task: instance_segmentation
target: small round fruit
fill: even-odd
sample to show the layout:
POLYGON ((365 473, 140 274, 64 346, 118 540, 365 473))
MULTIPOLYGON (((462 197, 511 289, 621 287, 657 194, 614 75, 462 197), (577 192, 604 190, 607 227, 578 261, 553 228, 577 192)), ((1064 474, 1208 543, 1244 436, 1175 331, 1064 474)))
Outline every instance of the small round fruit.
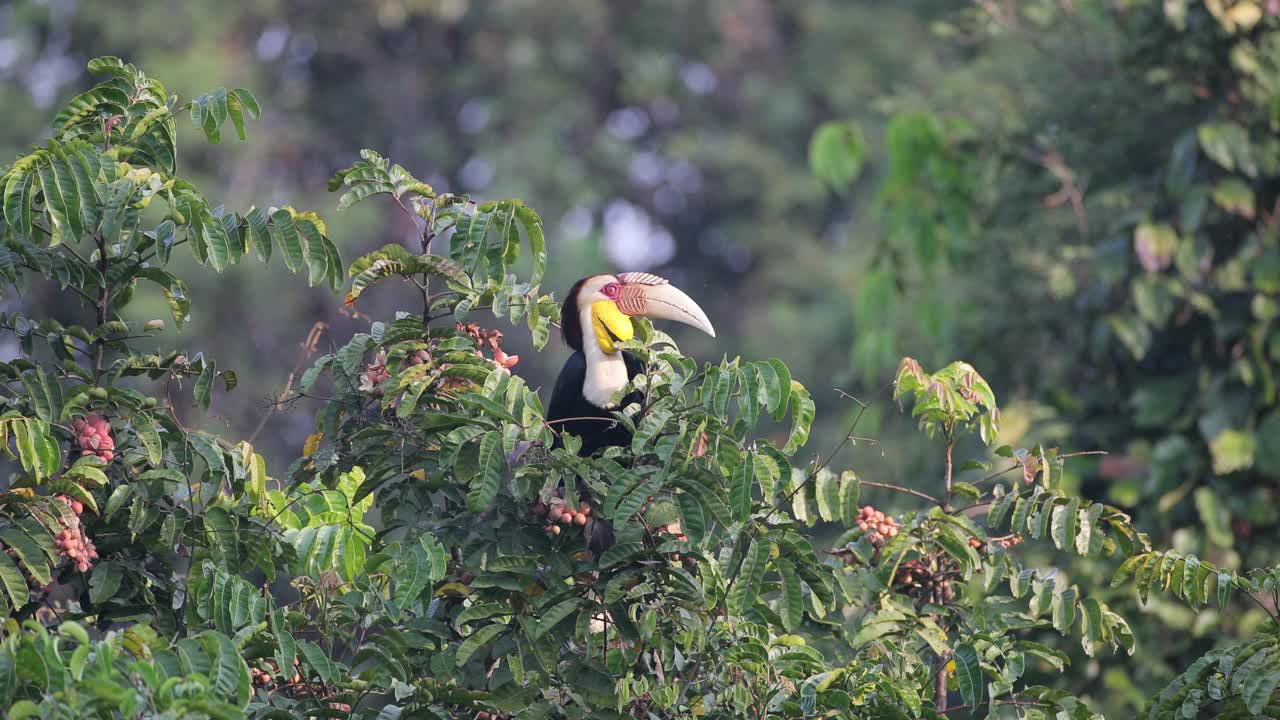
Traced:
POLYGON ((578 513, 574 519, 574 523, 579 526, 584 526, 587 522, 587 515, 583 513, 578 513))
POLYGON ((553 525, 549 527, 549 531, 553 536, 557 536, 561 534, 561 529, 559 525, 553 525))
POLYGON ((104 400, 108 399, 108 391, 104 388, 95 386, 90 391, 89 395, 95 399, 104 400))

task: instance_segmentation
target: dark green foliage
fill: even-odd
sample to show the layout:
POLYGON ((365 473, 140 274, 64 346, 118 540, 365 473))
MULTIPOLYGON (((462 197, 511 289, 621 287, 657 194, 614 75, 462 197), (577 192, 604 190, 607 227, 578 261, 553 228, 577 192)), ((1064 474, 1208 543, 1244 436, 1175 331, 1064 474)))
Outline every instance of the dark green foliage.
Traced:
MULTIPOLYGON (((347 305, 379 281, 395 278, 419 289, 423 306, 379 322, 315 361, 287 400, 318 396, 314 432, 285 480, 273 480, 255 449, 181 426, 167 389, 163 405, 144 392, 143 380, 189 381, 193 403, 207 409, 216 386, 232 390, 237 377, 202 355, 140 353, 134 341, 163 330, 163 322, 130 325, 116 316, 140 278, 158 287, 180 323, 194 307, 183 282, 165 268, 173 246, 186 242, 198 262, 219 273, 251 251, 266 261, 277 248, 286 267, 337 290, 343 265, 320 217, 286 208, 232 213, 214 207, 176 172, 171 113, 186 109, 211 143, 260 111, 247 91, 219 89, 183 107, 132 66, 104 58, 90 65, 109 80, 71 102, 49 143, 6 169, 1 269, 16 286, 35 274, 79 295, 94 313, 90 328, 8 315, 0 324, 19 338, 23 357, 0 365, 0 446, 17 461, 12 482, 0 495, 0 699, 11 717, 472 717, 857 717, 928 718, 1010 709, 1028 717, 1093 718, 1084 701, 1045 682, 1068 667, 1070 656, 1043 641, 1062 635, 1091 655, 1107 650, 1139 653, 1116 596, 1015 550, 1026 539, 1061 563, 1073 557, 1116 568, 1114 587, 1170 592, 1197 607, 1236 589, 1255 596, 1276 593, 1273 573, 1241 574, 1154 547, 1121 509, 1083 497, 1066 479, 1066 455, 1052 448, 995 448, 1002 471, 981 460, 953 466, 958 441, 970 434, 992 446, 1002 421, 994 391, 970 364, 958 361, 930 374, 910 357, 900 363, 895 396, 910 401, 926 435, 941 438, 947 474, 917 490, 831 468, 836 454, 805 449, 817 409, 808 391, 780 360, 696 362, 645 321, 623 346, 645 366, 631 383, 642 401, 619 409, 614 419, 634 432, 632 445, 581 458, 572 436, 556 447, 556 433, 497 332, 469 321, 481 310, 528 327, 535 348, 545 344, 558 304, 539 287, 548 263, 539 215, 516 199, 479 203, 434 190, 372 151, 333 179, 340 210, 363 201, 394 202, 419 224, 421 247, 387 246, 352 263, 347 305), (917 509, 893 517, 860 502, 873 486, 911 496, 917 509), (600 518, 610 521, 617 541, 595 558, 583 535, 600 518), (833 548, 818 545, 812 528, 821 521, 845 529, 833 548), (57 590, 75 598, 57 614, 41 609, 57 590), (142 220, 154 195, 165 207, 142 220)), ((1218 702, 1228 714, 1269 708, 1277 685, 1273 624, 1243 646, 1211 652, 1158 699, 1152 717, 1218 702)), ((904 159, 883 202, 894 208, 918 181, 954 189, 964 174, 943 138, 955 128, 911 116, 894 125, 887 140, 904 159), (941 151, 947 162, 907 161, 941 151)), ((815 163, 833 188, 848 185, 858 172, 863 140, 839 125, 814 142, 815 163)), ((931 209, 961 229, 966 221, 948 201, 931 209)), ((1220 197, 1239 206, 1238 188, 1222 187, 1220 197)))

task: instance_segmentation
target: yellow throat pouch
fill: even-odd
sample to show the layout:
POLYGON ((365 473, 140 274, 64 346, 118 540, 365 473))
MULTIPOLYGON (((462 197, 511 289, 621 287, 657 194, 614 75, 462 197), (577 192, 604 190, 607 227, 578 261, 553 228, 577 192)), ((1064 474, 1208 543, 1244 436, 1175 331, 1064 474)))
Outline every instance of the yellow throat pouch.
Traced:
POLYGON ((623 341, 630 340, 634 334, 634 328, 630 317, 621 312, 613 301, 602 300, 592 303, 591 313, 593 330, 598 343, 605 353, 615 353, 614 340, 623 341))

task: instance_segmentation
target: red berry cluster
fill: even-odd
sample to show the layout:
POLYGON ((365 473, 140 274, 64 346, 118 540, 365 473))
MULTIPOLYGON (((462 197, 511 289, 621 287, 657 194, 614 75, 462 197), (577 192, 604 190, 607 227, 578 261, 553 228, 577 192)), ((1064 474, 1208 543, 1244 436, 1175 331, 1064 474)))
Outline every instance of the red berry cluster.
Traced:
POLYGON ((105 462, 110 463, 114 457, 114 441, 111 435, 111 426, 105 419, 96 414, 90 414, 84 418, 76 418, 72 423, 75 444, 79 449, 82 456, 96 455, 105 462))
POLYGON ((952 602, 955 597, 955 590, 951 579, 952 571, 933 568, 922 560, 911 560, 905 562, 899 567, 895 576, 895 584, 903 588, 906 594, 933 603, 952 602))
POLYGON ((864 532, 872 545, 878 548, 883 546, 889 538, 895 537, 900 529, 899 523, 893 518, 880 511, 876 510, 873 506, 868 505, 861 508, 858 516, 857 527, 864 532))
MULTIPOLYGON (((480 328, 476 323, 456 323, 457 330, 468 335, 482 348, 487 345, 493 353, 493 363, 497 366, 508 370, 516 365, 519 360, 519 355, 508 355, 502 350, 501 345, 503 334, 499 331, 480 328)), ((480 349, 475 354, 480 357, 485 357, 480 349)))
MULTIPOLYGON (((55 545, 63 555, 73 562, 80 572, 86 572, 93 567, 92 561, 98 558, 96 546, 85 534, 78 517, 67 526, 58 533, 55 539, 55 545)), ((83 512, 83 504, 79 501, 64 495, 58 495, 57 498, 66 504, 78 516, 83 512)))
POLYGON ((564 532, 562 528, 581 527, 586 526, 592 514, 592 509, 588 503, 584 501, 580 503, 577 509, 567 507, 564 500, 558 495, 551 497, 550 503, 544 503, 540 500, 534 503, 532 510, 537 515, 546 515, 549 522, 543 530, 552 536, 557 536, 564 532))
POLYGON ((83 514, 84 506, 81 501, 66 495, 56 495, 57 499, 61 501, 74 511, 77 516, 83 514))
POLYGON ((1008 549, 1016 546, 1023 542, 1023 537, 1019 535, 1011 535, 998 538, 992 538, 993 542, 1000 544, 1003 548, 1008 549))
POLYGON ((382 390, 378 386, 384 381, 390 378, 390 374, 386 367, 386 353, 379 350, 373 362, 367 365, 365 370, 360 376, 359 390, 381 396, 382 390))
POLYGON ((408 363, 411 366, 415 366, 424 364, 430 361, 431 358, 429 353, 424 349, 419 349, 412 354, 409 358, 408 363))

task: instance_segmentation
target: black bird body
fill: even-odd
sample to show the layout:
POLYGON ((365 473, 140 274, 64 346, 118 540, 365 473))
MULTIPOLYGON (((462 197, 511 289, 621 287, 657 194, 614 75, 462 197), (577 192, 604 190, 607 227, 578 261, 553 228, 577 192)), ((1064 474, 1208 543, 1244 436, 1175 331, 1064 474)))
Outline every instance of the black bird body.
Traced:
MULTIPOLYGON (((561 329, 565 343, 573 352, 564 365, 552 392, 546 415, 547 422, 556 434, 556 446, 562 446, 561 435, 570 434, 582 439, 581 456, 590 456, 607 447, 629 447, 633 435, 614 415, 614 411, 641 400, 640 393, 627 394, 615 407, 607 407, 621 390, 645 368, 638 358, 617 348, 616 342, 629 340, 635 332, 630 317, 662 318, 689 324, 714 337, 714 330, 701 309, 687 296, 660 277, 646 273, 624 273, 619 275, 596 275, 578 281, 567 294, 561 311, 561 329), (617 353, 621 353, 625 372, 619 367, 617 353)), ((606 518, 596 517, 588 529, 588 548, 596 558, 614 543, 614 531, 606 518)))
MULTIPOLYGON (((583 388, 586 380, 587 364, 584 352, 576 351, 568 358, 559 375, 552 393, 546 416, 549 424, 558 433, 569 433, 582 439, 581 455, 590 455, 605 447, 630 445, 632 433, 616 419, 612 411, 595 405, 584 397, 583 388)), ((641 361, 632 354, 623 352, 629 381, 642 372, 643 368, 641 361)), ((641 394, 634 392, 622 398, 619 409, 641 400, 641 394)))

